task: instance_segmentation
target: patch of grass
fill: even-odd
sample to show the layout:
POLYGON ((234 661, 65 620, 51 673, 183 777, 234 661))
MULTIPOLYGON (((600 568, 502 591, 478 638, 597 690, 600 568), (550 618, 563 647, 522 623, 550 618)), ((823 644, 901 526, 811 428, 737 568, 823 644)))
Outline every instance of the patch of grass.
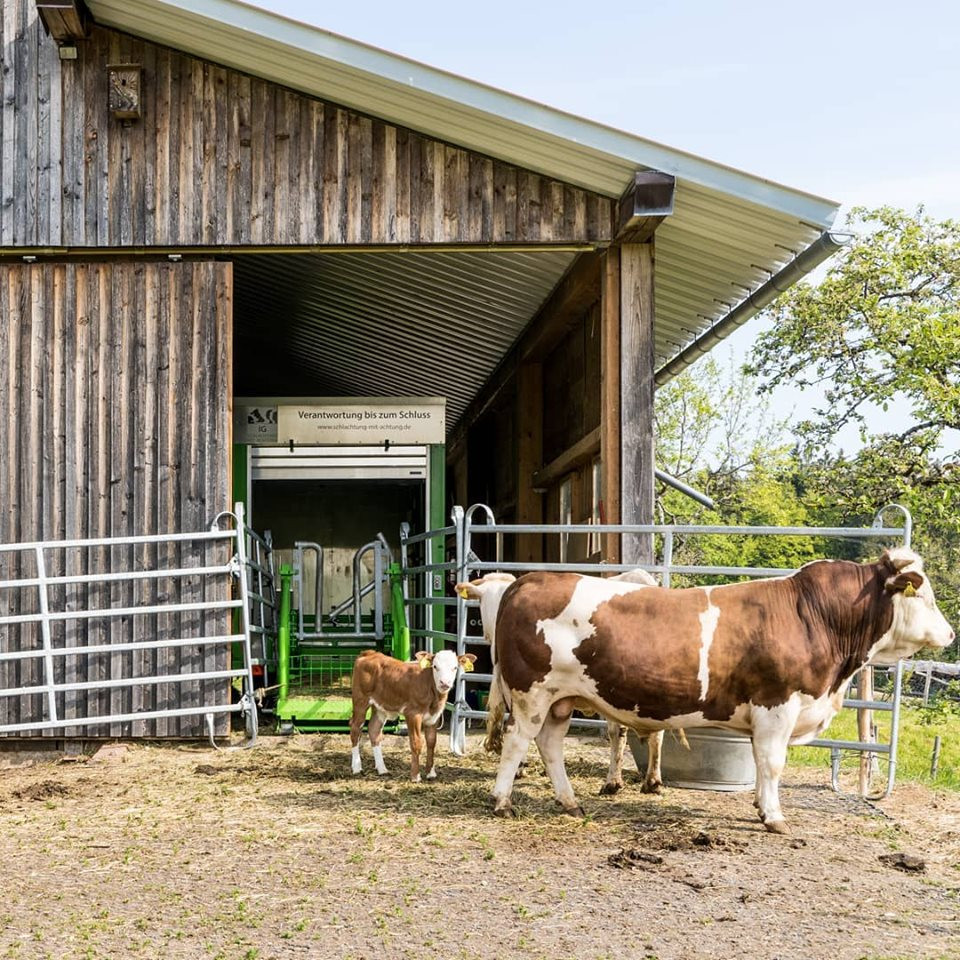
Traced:
MULTIPOLYGON (((897 761, 897 780, 911 781, 960 791, 960 716, 950 711, 934 715, 924 708, 905 705, 902 709, 897 761), (937 735, 942 739, 938 773, 935 778, 929 777, 934 740, 937 735)), ((831 739, 858 740, 856 711, 844 710, 835 718, 823 736, 831 739)), ((788 764, 829 767, 830 751, 822 748, 806 747, 794 747, 789 750, 788 764)), ((874 721, 878 728, 878 738, 881 743, 889 743, 890 729, 890 713, 874 711, 874 721)), ((881 766, 885 766, 885 757, 880 755, 881 766)), ((857 754, 852 754, 856 763, 857 754)))

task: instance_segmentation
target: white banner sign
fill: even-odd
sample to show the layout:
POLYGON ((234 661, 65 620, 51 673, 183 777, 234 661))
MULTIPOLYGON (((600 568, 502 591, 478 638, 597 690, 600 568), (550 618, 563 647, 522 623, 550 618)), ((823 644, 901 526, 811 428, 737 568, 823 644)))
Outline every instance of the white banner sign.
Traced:
POLYGON ((438 398, 339 398, 320 401, 306 405, 278 405, 276 440, 283 445, 289 442, 320 445, 381 445, 388 441, 393 444, 443 444, 445 440, 445 400, 438 398))

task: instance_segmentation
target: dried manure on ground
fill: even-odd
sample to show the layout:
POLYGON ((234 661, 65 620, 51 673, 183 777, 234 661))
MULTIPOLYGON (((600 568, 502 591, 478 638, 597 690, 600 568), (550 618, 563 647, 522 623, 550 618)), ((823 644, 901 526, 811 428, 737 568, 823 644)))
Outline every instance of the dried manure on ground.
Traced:
POLYGON ((581 821, 560 813, 537 759, 515 789, 518 820, 494 819, 489 798, 496 764, 471 734, 467 758, 453 758, 440 738, 437 782, 409 783, 407 738, 388 736, 383 746, 390 776, 352 775, 347 735, 300 735, 262 738, 256 749, 216 752, 198 745, 131 745, 103 764, 5 756, 0 796, 0 958, 155 958, 267 960, 286 958, 538 958, 695 960, 733 957, 840 960, 960 957, 960 794, 901 784, 890 799, 874 803, 831 792, 827 769, 788 767, 783 791, 793 813, 791 837, 768 834, 756 818, 749 795, 667 789, 662 796, 643 795, 634 770, 618 796, 597 796, 607 761, 607 741, 593 736, 568 739, 568 768, 588 815, 581 821))

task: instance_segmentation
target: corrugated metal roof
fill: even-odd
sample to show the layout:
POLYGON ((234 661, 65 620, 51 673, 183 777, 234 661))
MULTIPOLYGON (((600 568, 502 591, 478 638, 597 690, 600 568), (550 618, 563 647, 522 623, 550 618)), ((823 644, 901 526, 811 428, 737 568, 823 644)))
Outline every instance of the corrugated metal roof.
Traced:
POLYGON ((453 425, 575 258, 574 252, 412 251, 247 256, 236 259, 234 270, 234 316, 237 354, 235 391, 238 395, 291 394, 388 396, 413 394, 446 396, 449 426, 453 425), (283 344, 283 366, 276 364, 276 350, 283 344))
MULTIPOLYGON (((675 211, 658 230, 656 243, 657 367, 665 364, 819 236, 834 220, 838 204, 575 116, 233 0, 86 0, 96 21, 612 197, 619 196, 637 169, 654 168, 677 176, 675 211)), ((270 286, 242 293, 272 318, 278 278, 284 278, 301 297, 287 322, 302 366, 310 360, 331 389, 372 392, 377 374, 361 370, 362 350, 386 344, 398 359, 381 370, 384 379, 405 384, 413 360, 404 338, 414 337, 427 365, 426 378, 438 382, 426 392, 440 392, 443 363, 460 366, 461 381, 450 385, 451 413, 467 400, 528 320, 570 261, 571 254, 499 253, 491 260, 471 259, 469 270, 459 255, 431 253, 397 257, 389 253, 283 260, 260 258, 238 271, 238 277, 260 275, 270 286), (477 319, 487 336, 461 364, 463 342, 455 339, 470 327, 469 318, 477 319), (321 341, 349 330, 356 339, 334 366, 321 341), (350 295, 337 293, 334 280, 345 283, 350 295)))

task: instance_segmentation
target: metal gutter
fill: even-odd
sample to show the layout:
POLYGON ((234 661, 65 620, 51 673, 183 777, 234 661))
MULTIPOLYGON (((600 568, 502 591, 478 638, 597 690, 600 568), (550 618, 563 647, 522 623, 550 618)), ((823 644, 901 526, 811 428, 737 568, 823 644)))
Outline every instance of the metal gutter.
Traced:
POLYGON ((852 235, 825 231, 820 237, 696 339, 665 365, 654 373, 655 386, 662 386, 709 351, 772 302, 781 294, 850 242, 852 235))

